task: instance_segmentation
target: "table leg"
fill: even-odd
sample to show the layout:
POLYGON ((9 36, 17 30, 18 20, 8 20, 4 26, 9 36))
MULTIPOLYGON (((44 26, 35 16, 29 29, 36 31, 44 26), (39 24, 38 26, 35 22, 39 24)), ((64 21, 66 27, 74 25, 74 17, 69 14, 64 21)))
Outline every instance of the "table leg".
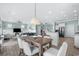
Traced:
POLYGON ((39 56, 42 56, 43 54, 43 47, 41 46, 39 46, 39 56))
POLYGON ((50 40, 49 45, 50 48, 52 46, 52 42, 50 40))

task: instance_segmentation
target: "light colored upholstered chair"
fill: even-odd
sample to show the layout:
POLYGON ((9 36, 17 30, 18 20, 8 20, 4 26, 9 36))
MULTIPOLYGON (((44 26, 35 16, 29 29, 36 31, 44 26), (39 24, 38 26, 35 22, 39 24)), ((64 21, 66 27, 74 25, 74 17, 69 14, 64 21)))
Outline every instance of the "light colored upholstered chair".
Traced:
POLYGON ((74 46, 77 48, 79 48, 79 34, 75 34, 74 39, 74 46))
POLYGON ((58 46, 59 42, 59 36, 58 32, 50 32, 52 33, 47 33, 47 35, 49 35, 52 40, 52 45, 57 46, 58 46))
POLYGON ((34 55, 38 53, 39 53, 39 49, 36 47, 35 47, 24 41, 22 42, 23 44, 23 48, 24 54, 29 56, 34 55))
MULTIPOLYGON (((47 44, 42 47, 46 50, 49 48, 49 44, 47 44)), ((49 36, 44 36, 44 38, 51 39, 49 36)))
POLYGON ((0 38, 0 52, 1 50, 4 39, 4 35, 1 35, 0 38))
POLYGON ((68 46, 66 42, 64 42, 60 48, 59 50, 58 50, 54 48, 50 48, 42 54, 45 56, 65 56, 67 51, 67 48, 68 46))
POLYGON ((23 51, 22 40, 19 35, 16 36, 17 40, 18 46, 20 49, 20 51, 19 56, 22 52, 23 54, 23 51))
POLYGON ((4 39, 4 35, 2 35, 0 36, 1 40, 0 38, 0 44, 2 45, 4 39))

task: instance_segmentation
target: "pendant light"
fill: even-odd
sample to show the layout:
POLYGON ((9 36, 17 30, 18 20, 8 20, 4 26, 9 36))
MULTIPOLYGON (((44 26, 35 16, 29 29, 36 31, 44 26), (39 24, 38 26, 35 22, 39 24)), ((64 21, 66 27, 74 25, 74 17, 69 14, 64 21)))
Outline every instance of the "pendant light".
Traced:
POLYGON ((38 19, 36 13, 36 3, 34 4, 35 8, 34 6, 34 13, 35 11, 34 16, 31 21, 31 24, 36 25, 40 25, 41 23, 38 19))

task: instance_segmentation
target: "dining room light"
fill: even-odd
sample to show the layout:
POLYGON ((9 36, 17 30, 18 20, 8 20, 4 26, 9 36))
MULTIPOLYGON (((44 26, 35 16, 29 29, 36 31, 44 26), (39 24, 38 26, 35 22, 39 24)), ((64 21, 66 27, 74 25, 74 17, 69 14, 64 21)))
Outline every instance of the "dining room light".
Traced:
POLYGON ((40 20, 37 18, 36 13, 36 2, 35 4, 34 7, 35 5, 34 11, 34 13, 35 11, 34 16, 31 21, 31 24, 36 25, 37 25, 41 24, 40 20))
POLYGON ((36 17, 32 18, 31 23, 31 24, 36 25, 40 25, 41 24, 40 20, 38 20, 36 17))

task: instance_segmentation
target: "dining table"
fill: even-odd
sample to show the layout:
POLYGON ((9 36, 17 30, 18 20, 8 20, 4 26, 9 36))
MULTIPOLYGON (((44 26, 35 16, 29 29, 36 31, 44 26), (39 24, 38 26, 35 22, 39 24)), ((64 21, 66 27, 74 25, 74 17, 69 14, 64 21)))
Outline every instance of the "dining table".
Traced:
POLYGON ((51 38, 47 37, 49 38, 45 37, 47 38, 43 37, 37 36, 25 36, 27 37, 22 37, 23 40, 39 48, 39 56, 42 56, 44 51, 43 50, 43 46, 44 46, 48 44, 49 44, 49 47, 51 47, 51 38))

